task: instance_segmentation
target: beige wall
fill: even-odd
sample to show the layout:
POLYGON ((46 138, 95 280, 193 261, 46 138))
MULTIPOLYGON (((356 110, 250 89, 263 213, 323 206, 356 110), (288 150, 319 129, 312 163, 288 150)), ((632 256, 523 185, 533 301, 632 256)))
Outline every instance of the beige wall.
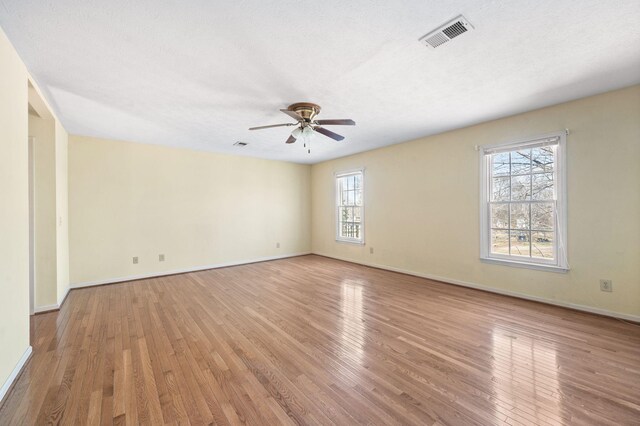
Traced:
POLYGON ((29 115, 29 136, 34 138, 33 150, 34 166, 34 189, 35 277, 35 306, 37 312, 41 307, 50 308, 57 303, 57 271, 56 248, 56 180, 55 121, 51 119, 44 119, 29 115))
POLYGON ((29 221, 28 198, 28 138, 27 71, 3 32, 0 30, 0 194, 2 201, 0 212, 0 310, 0 387, 3 386, 29 346, 29 221))
POLYGON ((584 99, 315 165, 312 169, 312 249, 315 253, 457 281, 560 303, 586 306, 604 311, 640 316, 640 85, 630 88, 584 99), (567 128, 572 131, 567 140, 568 164, 568 242, 570 270, 567 274, 531 270, 481 263, 479 259, 479 159, 473 146, 518 140, 567 128), (335 243, 333 172, 365 167, 365 195, 366 205, 365 246, 335 243), (599 290, 599 278, 613 279, 613 293, 604 293, 599 290))
POLYGON ((77 136, 69 136, 69 203, 70 273, 72 285, 114 280, 124 277, 164 273, 179 270, 308 252, 310 248, 310 166, 281 162, 77 136), (158 262, 158 254, 165 254, 166 262, 158 262), (139 256, 139 265, 132 264, 132 256, 139 256))

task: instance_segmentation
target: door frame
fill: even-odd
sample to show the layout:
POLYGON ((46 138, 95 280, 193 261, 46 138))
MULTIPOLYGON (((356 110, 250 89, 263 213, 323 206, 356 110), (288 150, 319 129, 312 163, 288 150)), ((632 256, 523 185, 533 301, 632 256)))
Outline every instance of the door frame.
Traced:
POLYGON ((35 138, 29 135, 28 142, 28 164, 29 208, 29 314, 34 315, 35 299, 35 163, 34 165, 35 157, 34 153, 35 145, 35 138))

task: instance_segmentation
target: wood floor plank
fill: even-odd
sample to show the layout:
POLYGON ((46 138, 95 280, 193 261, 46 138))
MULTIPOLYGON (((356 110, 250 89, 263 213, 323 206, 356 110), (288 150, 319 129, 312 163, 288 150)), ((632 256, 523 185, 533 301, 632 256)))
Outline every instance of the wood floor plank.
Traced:
POLYGON ((0 409, 0 424, 138 425, 277 424, 555 425, 560 424, 640 425, 640 326, 617 320, 460 287, 311 255, 301 257, 71 291, 61 310, 33 317, 33 356, 0 409))

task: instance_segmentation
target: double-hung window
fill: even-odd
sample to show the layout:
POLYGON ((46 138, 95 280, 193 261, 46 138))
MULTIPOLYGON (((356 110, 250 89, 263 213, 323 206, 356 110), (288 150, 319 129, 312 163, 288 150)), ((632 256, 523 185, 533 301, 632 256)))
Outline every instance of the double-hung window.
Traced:
POLYGON ((336 188, 336 241, 351 242, 360 244, 364 244, 364 187, 363 170, 359 170, 346 172, 336 174, 335 180, 336 188))
POLYGON ((481 147, 481 258, 487 261, 543 269, 568 270, 566 248, 565 132, 538 137, 522 142, 481 147))

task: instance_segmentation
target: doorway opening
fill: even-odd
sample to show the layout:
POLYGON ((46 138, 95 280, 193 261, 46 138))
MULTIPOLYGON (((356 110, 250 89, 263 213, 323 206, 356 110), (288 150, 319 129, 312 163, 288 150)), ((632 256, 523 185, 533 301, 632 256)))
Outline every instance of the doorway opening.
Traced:
MULTIPOLYGON (((56 171, 55 120, 44 101, 31 82, 28 82, 28 124, 29 198, 29 303, 30 315, 57 309, 57 271, 56 248, 56 171)), ((33 340, 33 325, 31 325, 31 334, 33 340)))

